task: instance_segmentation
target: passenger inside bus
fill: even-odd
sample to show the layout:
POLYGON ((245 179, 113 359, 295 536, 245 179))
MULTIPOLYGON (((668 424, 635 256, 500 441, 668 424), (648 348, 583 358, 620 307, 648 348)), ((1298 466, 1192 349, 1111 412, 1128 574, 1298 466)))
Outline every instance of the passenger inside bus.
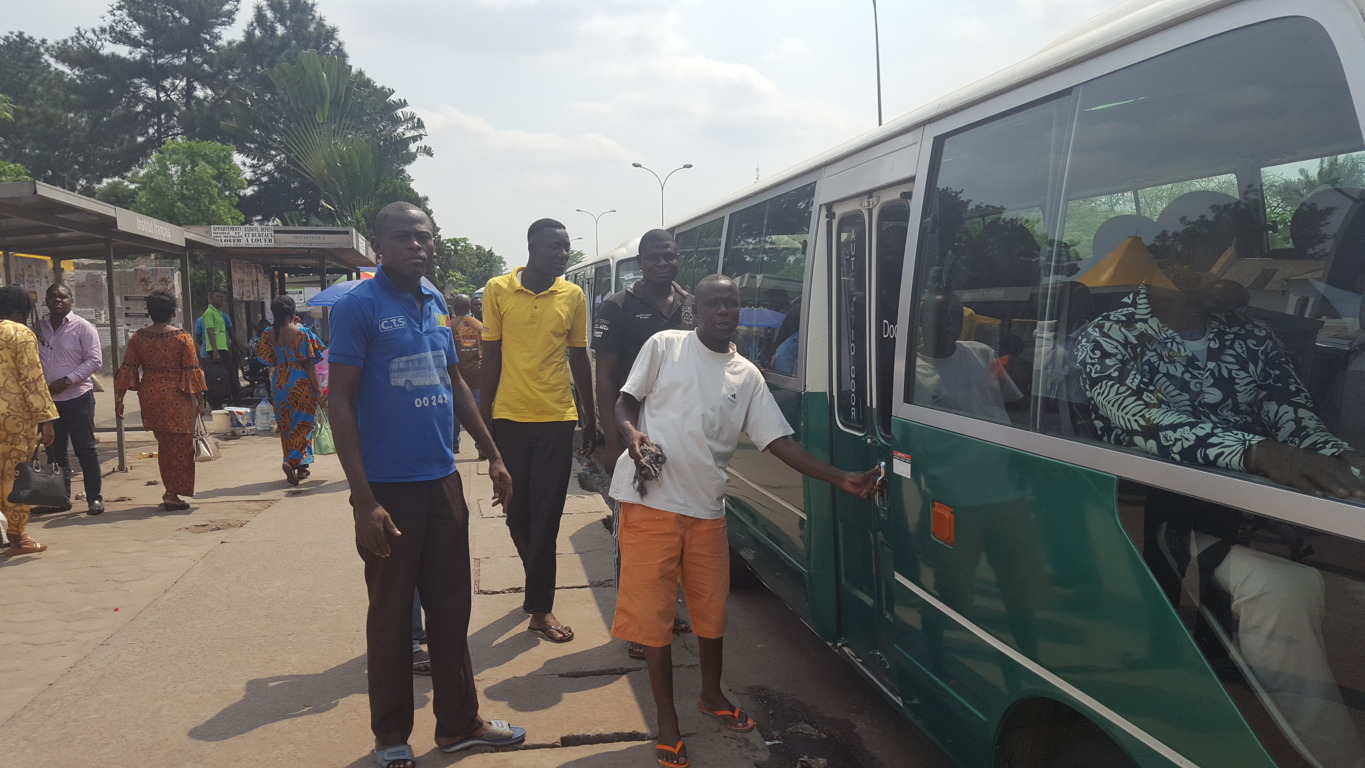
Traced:
MULTIPOLYGON (((1365 498, 1365 483, 1359 473, 1365 459, 1326 429, 1279 342, 1266 326, 1246 316, 1246 287, 1180 267, 1208 261, 1204 253, 1168 269, 1186 288, 1176 291, 1144 285, 1124 299, 1122 307, 1101 316, 1084 329, 1075 351, 1101 439, 1176 461, 1258 474, 1310 493, 1365 498)), ((1236 618, 1236 645, 1248 668, 1245 672, 1260 684, 1306 752, 1324 766, 1362 766, 1362 750, 1322 647, 1323 581, 1315 569, 1238 544, 1243 517, 1237 510, 1152 488, 1146 504, 1146 558, 1169 595, 1178 600, 1180 579, 1192 558, 1198 562, 1201 580, 1229 595, 1236 618), (1285 633, 1284 627, 1306 630, 1306 634, 1285 633)), ((1167 251, 1175 262, 1180 245, 1167 251)))

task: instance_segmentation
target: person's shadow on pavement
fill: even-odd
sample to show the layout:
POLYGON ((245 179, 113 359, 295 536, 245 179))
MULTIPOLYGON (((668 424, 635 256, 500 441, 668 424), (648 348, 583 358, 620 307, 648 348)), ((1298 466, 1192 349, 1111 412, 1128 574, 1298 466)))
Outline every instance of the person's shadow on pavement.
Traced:
POLYGON ((500 642, 495 642, 514 628, 527 622, 529 615, 518 609, 514 609, 477 630, 468 636, 468 645, 476 676, 510 662, 518 656, 534 647, 538 641, 536 637, 526 632, 514 633, 500 642))
MULTIPOLYGON (((210 742, 224 741, 266 725, 300 717, 324 713, 334 709, 342 699, 357 695, 367 695, 366 657, 363 655, 316 674, 284 675, 248 680, 241 700, 229 706, 202 724, 191 729, 187 735, 196 740, 210 742)), ((428 694, 419 690, 415 692, 416 708, 425 707, 428 694)))

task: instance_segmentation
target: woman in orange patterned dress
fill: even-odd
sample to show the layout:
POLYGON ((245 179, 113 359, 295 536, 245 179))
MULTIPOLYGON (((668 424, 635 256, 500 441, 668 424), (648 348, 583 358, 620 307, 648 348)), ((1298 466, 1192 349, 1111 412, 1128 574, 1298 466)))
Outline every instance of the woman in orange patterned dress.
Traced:
POLYGON ((11 546, 3 553, 10 556, 39 553, 48 548, 25 533, 30 514, 30 506, 9 503, 8 496, 14 485, 17 465, 32 458, 39 440, 38 427, 41 423, 43 445, 53 442, 55 420, 58 415, 47 388, 39 360, 36 336, 24 323, 32 312, 32 299, 23 288, 16 286, 0 286, 0 380, 7 382, 0 394, 0 504, 7 522, 11 546))
POLYGON ((308 477, 313 456, 312 441, 318 407, 325 407, 325 396, 316 371, 316 364, 322 359, 323 343, 312 331, 298 322, 294 298, 284 295, 273 299, 271 310, 274 326, 263 333, 256 349, 257 358, 270 367, 271 396, 276 422, 276 431, 280 434, 284 458, 282 468, 288 482, 293 486, 308 477))
POLYGON ((162 507, 168 511, 188 509, 189 505, 180 496, 193 496, 195 475, 194 442, 195 419, 206 411, 204 393, 207 387, 192 334, 169 323, 176 309, 176 298, 169 293, 157 290, 147 297, 147 309, 153 324, 138 331, 129 340, 124 360, 115 377, 115 411, 118 418, 123 419, 125 391, 137 391, 144 428, 153 431, 158 444, 158 463, 165 492, 162 498, 162 507))

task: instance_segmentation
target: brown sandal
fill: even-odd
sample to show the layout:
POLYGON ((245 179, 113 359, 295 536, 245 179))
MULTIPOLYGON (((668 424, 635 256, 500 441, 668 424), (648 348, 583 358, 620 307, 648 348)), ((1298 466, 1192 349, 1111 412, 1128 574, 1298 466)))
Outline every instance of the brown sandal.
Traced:
POLYGON ((282 464, 282 470, 283 470, 288 483, 292 486, 298 486, 300 479, 295 469, 287 461, 282 464))
POLYGON ((39 553, 46 550, 47 546, 36 541, 25 534, 12 540, 10 548, 3 553, 8 556, 14 556, 39 553))

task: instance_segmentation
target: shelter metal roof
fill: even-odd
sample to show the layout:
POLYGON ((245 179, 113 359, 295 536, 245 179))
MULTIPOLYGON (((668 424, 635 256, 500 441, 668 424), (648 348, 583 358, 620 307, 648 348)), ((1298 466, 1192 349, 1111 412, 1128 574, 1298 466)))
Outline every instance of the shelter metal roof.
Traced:
POLYGON ((105 258, 111 243, 116 256, 152 252, 179 253, 204 245, 201 238, 188 236, 181 227, 40 182, 23 181, 0 183, 0 250, 29 253, 62 259, 105 258))
POLYGON ((202 238, 212 244, 214 257, 246 261, 266 267, 317 269, 320 257, 325 257, 330 268, 338 268, 343 271, 375 266, 372 252, 364 238, 354 228, 273 226, 268 225, 226 226, 193 225, 185 227, 187 235, 202 238))

